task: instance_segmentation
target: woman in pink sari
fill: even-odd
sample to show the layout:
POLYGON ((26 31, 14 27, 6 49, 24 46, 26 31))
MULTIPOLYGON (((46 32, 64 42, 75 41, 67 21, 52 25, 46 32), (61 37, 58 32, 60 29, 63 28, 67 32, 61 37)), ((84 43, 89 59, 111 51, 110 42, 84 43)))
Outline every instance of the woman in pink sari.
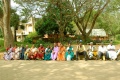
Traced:
POLYGON ((51 54, 51 58, 52 60, 56 60, 57 58, 58 53, 59 49, 56 42, 55 44, 54 42, 54 47, 51 54))

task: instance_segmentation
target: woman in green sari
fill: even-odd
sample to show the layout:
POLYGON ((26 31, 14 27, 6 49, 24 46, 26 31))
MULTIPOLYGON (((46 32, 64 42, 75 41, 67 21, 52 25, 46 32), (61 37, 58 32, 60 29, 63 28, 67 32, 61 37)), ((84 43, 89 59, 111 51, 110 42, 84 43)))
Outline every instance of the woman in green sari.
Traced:
POLYGON ((73 48, 69 42, 66 53, 65 54, 65 59, 68 61, 72 60, 74 56, 73 48))
POLYGON ((44 60, 51 60, 51 56, 52 50, 50 46, 48 45, 49 46, 45 49, 45 53, 44 60))

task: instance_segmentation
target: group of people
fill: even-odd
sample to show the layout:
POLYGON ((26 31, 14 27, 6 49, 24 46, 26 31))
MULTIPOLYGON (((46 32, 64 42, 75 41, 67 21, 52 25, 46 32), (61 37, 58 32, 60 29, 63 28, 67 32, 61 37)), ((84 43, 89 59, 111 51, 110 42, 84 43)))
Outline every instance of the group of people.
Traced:
POLYGON ((101 44, 98 48, 98 51, 97 49, 93 44, 93 42, 90 42, 90 44, 88 48, 86 49, 84 45, 82 44, 82 40, 80 40, 80 41, 76 48, 77 49, 76 51, 76 55, 74 52, 73 48, 70 43, 69 43, 67 47, 65 47, 62 43, 58 42, 59 43, 54 43, 54 45, 52 48, 49 44, 46 48, 41 44, 40 45, 38 48, 33 45, 32 46, 30 49, 27 44, 25 47, 22 44, 21 47, 18 47, 16 44, 13 48, 11 45, 6 49, 6 52, 4 52, 4 59, 7 60, 50 60, 65 61, 69 61, 74 60, 74 55, 77 61, 81 55, 83 55, 85 59, 86 60, 95 58, 96 59, 101 59, 106 60, 104 59, 116 60, 118 55, 120 52, 120 50, 116 51, 115 48, 115 47, 112 43, 112 42, 107 46, 105 46, 102 42, 101 44))
POLYGON ((25 47, 22 45, 20 46, 22 47, 18 47, 16 44, 13 48, 11 45, 6 49, 6 52, 4 52, 4 59, 7 60, 57 60, 59 61, 72 60, 74 56, 73 48, 69 42, 69 44, 67 48, 67 51, 65 47, 62 43, 58 42, 60 43, 54 43, 54 45, 52 48, 49 44, 46 48, 41 44, 40 45, 37 49, 33 44, 31 48, 29 48, 27 44, 25 47))

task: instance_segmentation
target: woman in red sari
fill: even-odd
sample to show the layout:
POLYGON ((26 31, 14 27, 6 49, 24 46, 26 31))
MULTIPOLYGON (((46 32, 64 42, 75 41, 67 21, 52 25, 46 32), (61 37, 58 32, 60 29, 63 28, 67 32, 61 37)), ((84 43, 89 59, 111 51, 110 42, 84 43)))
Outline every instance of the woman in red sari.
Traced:
POLYGON ((37 59, 44 59, 45 49, 41 43, 39 49, 38 47, 37 59))

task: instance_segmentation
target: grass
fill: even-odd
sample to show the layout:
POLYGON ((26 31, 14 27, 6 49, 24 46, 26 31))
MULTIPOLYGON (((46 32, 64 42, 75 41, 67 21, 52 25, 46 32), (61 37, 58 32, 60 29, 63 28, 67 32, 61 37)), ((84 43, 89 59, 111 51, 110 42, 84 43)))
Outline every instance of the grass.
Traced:
MULTIPOLYGON (((5 50, 4 45, 4 41, 1 37, 0 40, 0 52, 4 52, 5 50)), ((16 42, 13 44, 18 44, 16 45, 21 46, 22 43, 23 46, 28 45, 30 47, 34 44, 32 44, 24 42, 16 42)), ((120 44, 120 40, 116 40, 112 43, 115 45, 120 44)), ((67 42, 63 42, 64 46, 67 46, 67 42)), ((42 44, 46 47, 47 47, 48 43, 46 43, 42 44)), ((74 44, 76 44, 76 42, 72 42, 72 46, 74 44)), ((49 45, 53 46, 53 43, 49 43, 49 45)), ((37 47, 39 46, 34 45, 37 47)), ((39 45, 38 43, 37 45, 39 45)))
POLYGON ((0 52, 1 52, 5 51, 4 44, 4 40, 0 38, 0 52))
MULTIPOLYGON (((0 38, 0 44, 1 48, 0 46, 0 52, 3 52, 7 49, 4 48, 4 40, 0 38)), ((22 43, 24 46, 27 45, 30 47, 32 46, 32 44, 23 42, 16 42, 13 44, 18 44, 16 45, 21 46, 22 43)))

